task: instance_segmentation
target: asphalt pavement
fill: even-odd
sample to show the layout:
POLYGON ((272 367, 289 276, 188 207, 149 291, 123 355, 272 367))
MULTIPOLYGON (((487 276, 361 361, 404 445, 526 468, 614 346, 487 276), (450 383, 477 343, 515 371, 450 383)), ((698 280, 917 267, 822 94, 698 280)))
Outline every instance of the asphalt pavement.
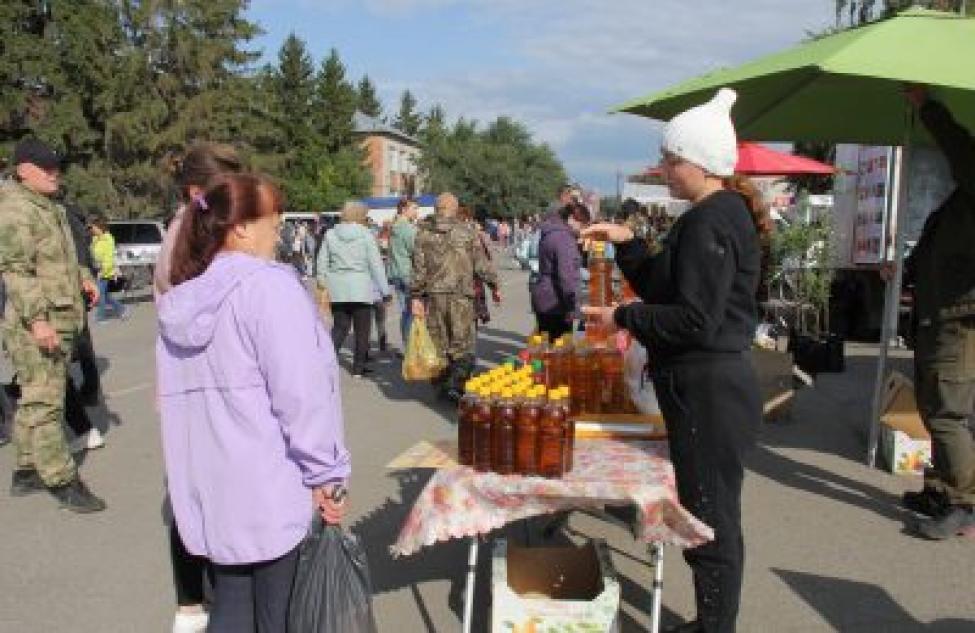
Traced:
MULTIPOLYGON (((896 505, 902 491, 920 487, 916 478, 897 477, 863 465, 874 354, 870 347, 851 348, 846 373, 819 377, 815 386, 799 393, 790 416, 764 426, 760 445, 750 459, 743 500, 747 563, 739 630, 747 632, 907 632, 972 633, 975 629, 975 541, 960 539, 938 543, 917 540, 904 531, 908 515, 896 505)), ((95 347, 102 362, 106 404, 92 413, 106 434, 106 448, 81 455, 83 476, 110 507, 98 515, 79 516, 60 510, 49 496, 10 499, 6 485, 0 486, 0 631, 93 633, 167 631, 174 609, 165 526, 161 513, 163 472, 157 416, 153 400, 155 315, 151 303, 134 303, 131 320, 94 326, 95 347)), ((349 528, 363 539, 369 555, 376 592, 374 606, 381 632, 457 631, 467 552, 462 542, 443 543, 397 561, 387 554, 407 512, 430 474, 420 471, 386 472, 385 463, 418 440, 452 437, 455 428, 450 408, 437 401, 429 386, 403 383, 396 358, 376 356, 376 376, 363 380, 350 377, 346 351, 343 374, 343 401, 348 442, 354 459, 349 528)), ((577 541, 589 537, 608 538, 623 587, 622 631, 643 630, 649 609, 647 554, 624 530, 585 516, 574 515, 563 538, 577 541)), ((517 351, 533 324, 528 308, 526 272, 506 270, 503 275, 505 303, 481 333, 478 352, 482 362, 492 364, 517 351)), ((665 549, 664 623, 673 623, 694 616, 690 575, 676 548, 665 549)), ((481 553, 478 630, 486 630, 489 609, 487 551, 481 553)), ((0 449, 0 471, 9 477, 14 461, 10 446, 0 449)), ((387 329, 394 344, 399 345, 398 325, 392 313, 387 329)), ((909 372, 909 359, 898 360, 909 372)))

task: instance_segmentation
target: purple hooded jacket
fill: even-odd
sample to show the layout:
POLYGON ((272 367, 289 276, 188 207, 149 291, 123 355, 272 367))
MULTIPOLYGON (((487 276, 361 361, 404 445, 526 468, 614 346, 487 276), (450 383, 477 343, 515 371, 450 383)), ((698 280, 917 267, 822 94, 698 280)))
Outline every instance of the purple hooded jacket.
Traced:
POLYGON ((350 458, 344 444, 338 371, 331 339, 318 318, 316 308, 292 269, 238 253, 219 255, 201 276, 172 288, 158 300, 160 338, 157 342, 157 368, 167 484, 180 535, 188 551, 222 564, 245 564, 274 559, 291 551, 308 532, 313 511, 310 488, 349 478, 350 458))
POLYGON ((581 254, 577 245, 577 238, 567 223, 555 212, 551 212, 544 219, 540 227, 540 237, 538 253, 539 269, 537 277, 531 285, 530 292, 533 311, 537 314, 553 314, 564 315, 574 313, 576 309, 576 299, 580 281, 581 254))

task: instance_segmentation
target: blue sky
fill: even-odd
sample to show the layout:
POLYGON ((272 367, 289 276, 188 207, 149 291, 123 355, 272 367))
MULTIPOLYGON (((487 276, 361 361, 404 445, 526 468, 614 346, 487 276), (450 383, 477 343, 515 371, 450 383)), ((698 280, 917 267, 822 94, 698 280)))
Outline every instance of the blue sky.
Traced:
POLYGON ((718 67, 740 63, 798 42, 809 33, 834 23, 834 0, 461 0, 252 0, 248 15, 267 32, 253 44, 273 61, 282 42, 292 31, 305 40, 317 64, 332 46, 337 48, 353 81, 367 73, 377 86, 387 112, 395 112, 403 89, 411 89, 423 109, 440 102, 452 120, 460 116, 486 122, 504 114, 526 123, 536 139, 551 145, 573 179, 609 195, 615 192, 617 169, 629 174, 657 160, 660 125, 639 117, 605 114, 610 106, 718 67))

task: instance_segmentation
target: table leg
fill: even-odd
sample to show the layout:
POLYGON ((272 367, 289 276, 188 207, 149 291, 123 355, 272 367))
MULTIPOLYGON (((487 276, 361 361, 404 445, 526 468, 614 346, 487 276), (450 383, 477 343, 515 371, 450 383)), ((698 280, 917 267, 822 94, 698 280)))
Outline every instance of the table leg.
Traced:
POLYGON ((651 590, 650 633, 659 633, 660 629, 661 610, 662 604, 663 576, 663 544, 659 542, 654 542, 649 545, 649 550, 653 572, 653 580, 651 590))
POLYGON ((469 547, 469 554, 467 574, 463 621, 463 625, 462 629, 463 633, 470 633, 472 629, 472 620, 476 571, 479 544, 477 536, 470 538, 469 547))

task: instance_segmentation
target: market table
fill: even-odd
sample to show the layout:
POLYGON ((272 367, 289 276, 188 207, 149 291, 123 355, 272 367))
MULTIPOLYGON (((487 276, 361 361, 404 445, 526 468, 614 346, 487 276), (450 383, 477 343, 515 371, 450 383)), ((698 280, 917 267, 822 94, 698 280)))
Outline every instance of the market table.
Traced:
POLYGON ((673 469, 669 460, 666 442, 607 439, 576 439, 573 471, 560 480, 476 472, 471 468, 453 464, 440 467, 416 500, 391 551, 395 555, 410 555, 423 547, 454 538, 470 538, 469 562, 462 631, 470 632, 479 536, 486 535, 510 522, 535 516, 570 510, 600 510, 604 507, 634 505, 637 509, 636 538, 649 544, 654 576, 652 589, 651 630, 655 633, 659 628, 662 575, 662 545, 669 544, 684 548, 696 547, 713 539, 713 531, 678 503, 673 469))

